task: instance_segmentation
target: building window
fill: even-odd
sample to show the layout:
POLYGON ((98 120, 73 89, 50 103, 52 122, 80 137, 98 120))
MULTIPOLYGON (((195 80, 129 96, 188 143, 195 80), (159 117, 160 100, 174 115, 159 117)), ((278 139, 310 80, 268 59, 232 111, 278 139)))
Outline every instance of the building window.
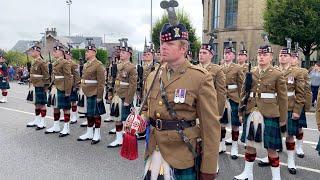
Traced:
POLYGON ((213 0, 212 3, 212 29, 216 29, 219 28, 219 23, 220 7, 220 0, 213 0))
POLYGON ((237 23, 238 4, 238 0, 226 0, 226 9, 225 24, 225 28, 235 28, 237 23))

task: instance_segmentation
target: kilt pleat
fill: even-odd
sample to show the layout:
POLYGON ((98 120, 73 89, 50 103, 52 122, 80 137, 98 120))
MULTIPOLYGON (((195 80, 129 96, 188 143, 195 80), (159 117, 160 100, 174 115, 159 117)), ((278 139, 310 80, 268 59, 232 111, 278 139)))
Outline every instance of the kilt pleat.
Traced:
MULTIPOLYGON (((234 126, 241 126, 241 125, 238 114, 238 110, 239 104, 230 99, 229 100, 231 108, 231 125, 234 126)), ((229 123, 228 118, 228 111, 229 110, 225 109, 224 113, 221 119, 220 118, 220 123, 224 124, 228 124, 229 123)))
POLYGON ((97 102, 97 97, 95 94, 94 96, 88 97, 86 97, 87 103, 87 111, 86 113, 88 117, 93 117, 105 114, 106 113, 105 108, 103 101, 102 101, 98 103, 97 102))
POLYGON ((45 91, 44 87, 36 87, 34 88, 35 98, 35 102, 34 100, 35 105, 43 105, 47 104, 47 93, 45 91))
POLYGON ((62 90, 57 89, 57 108, 60 109, 70 109, 71 107, 71 105, 70 98, 66 98, 65 93, 65 91, 60 91, 62 90))
POLYGON ((293 120, 292 117, 292 111, 288 111, 288 118, 287 122, 288 132, 287 132, 289 136, 295 136, 299 133, 298 129, 299 131, 299 125, 300 127, 299 121, 301 120, 293 120))

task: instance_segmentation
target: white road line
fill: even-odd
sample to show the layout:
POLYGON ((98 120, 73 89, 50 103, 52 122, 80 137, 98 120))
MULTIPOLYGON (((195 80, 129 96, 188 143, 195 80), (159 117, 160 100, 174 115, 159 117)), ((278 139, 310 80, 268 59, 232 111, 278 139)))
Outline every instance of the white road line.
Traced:
MULTIPOLYGON (((320 174, 320 170, 319 169, 315 169, 301 166, 296 166, 297 169, 300 169, 313 172, 318 173, 320 174)), ((289 166, 285 163, 280 162, 280 165, 285 166, 289 166)), ((237 155, 240 157, 243 157, 244 159, 245 156, 241 154, 237 155)), ((261 160, 261 158, 256 158, 256 160, 261 160)), ((230 155, 230 153, 229 152, 225 152, 225 153, 230 155)))
MULTIPOLYGON (((4 107, 0 107, 0 109, 4 109, 5 110, 17 112, 30 115, 34 115, 34 113, 32 113, 28 112, 15 109, 8 108, 4 107)), ((54 118, 50 116, 46 116, 46 118, 51 119, 52 119, 54 118)))
POLYGON ((24 98, 22 98, 9 96, 8 98, 10 101, 11 98, 16 99, 23 100, 27 100, 24 98))
MULTIPOLYGON (((303 143, 306 144, 317 145, 317 142, 315 142, 303 140, 303 143)), ((231 132, 231 129, 230 128, 226 128, 227 131, 230 132, 231 132)), ((283 137, 283 141, 284 140, 287 138, 283 137)), ((240 133, 242 133, 241 129, 239 132, 240 133)))

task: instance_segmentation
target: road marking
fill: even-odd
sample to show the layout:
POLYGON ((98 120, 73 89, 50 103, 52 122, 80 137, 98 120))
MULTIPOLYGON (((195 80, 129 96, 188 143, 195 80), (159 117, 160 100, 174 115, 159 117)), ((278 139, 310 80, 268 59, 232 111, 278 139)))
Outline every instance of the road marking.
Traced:
MULTIPOLYGON (((296 166, 297 169, 300 169, 313 172, 318 173, 320 174, 320 170, 319 169, 315 169, 301 166, 296 166)), ((285 163, 280 162, 280 165, 288 167, 286 166, 289 166, 285 163)), ((243 157, 244 159, 245 156, 241 154, 238 154, 239 157, 243 157)), ((263 160, 260 158, 256 158, 256 160, 263 160)), ((224 152, 229 155, 230 155, 230 152, 224 152)))
MULTIPOLYGON (((4 107, 0 107, 0 109, 4 109, 5 110, 17 112, 30 115, 34 115, 34 113, 32 113, 28 112, 15 109, 8 108, 4 107)), ((46 116, 47 119, 52 119, 54 118, 50 116, 46 116)))

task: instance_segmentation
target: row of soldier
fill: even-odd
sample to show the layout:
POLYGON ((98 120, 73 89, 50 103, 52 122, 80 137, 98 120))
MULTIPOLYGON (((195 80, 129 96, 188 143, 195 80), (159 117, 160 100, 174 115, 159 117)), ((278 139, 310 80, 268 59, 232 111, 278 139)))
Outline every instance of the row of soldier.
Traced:
MULTIPOLYGON (((271 46, 267 45, 260 48, 258 52, 258 67, 249 68, 249 64, 244 63, 248 58, 247 52, 244 48, 238 52, 238 64, 232 63, 235 59, 235 51, 231 45, 224 50, 224 62, 221 66, 211 63, 214 52, 212 42, 202 44, 199 54, 199 66, 207 70, 212 76, 217 95, 218 110, 221 126, 221 135, 219 153, 224 153, 229 142, 225 141, 226 127, 230 122, 232 126, 231 159, 238 159, 238 147, 239 127, 243 125, 242 143, 246 143, 248 136, 246 132, 250 131, 251 126, 247 127, 250 121, 249 113, 259 110, 264 117, 272 117, 279 107, 278 113, 280 123, 278 128, 287 124, 288 129, 286 137, 286 144, 288 156, 288 168, 290 173, 295 174, 296 170, 294 161, 295 153, 302 159, 304 155, 302 145, 303 133, 302 128, 306 126, 305 112, 310 110, 311 94, 307 70, 298 67, 300 63, 297 51, 291 52, 290 48, 284 48, 280 51, 279 60, 280 67, 273 67, 269 64, 272 60, 272 51, 271 46), (244 105, 240 98, 245 97, 245 75, 249 70, 252 74, 252 83, 245 113, 239 111, 239 107, 244 105), (263 70, 259 69, 263 64, 268 65, 263 70), (293 137, 296 136, 296 147, 293 137), (278 106, 287 104, 288 106, 278 106)), ((111 116, 108 120, 115 120, 116 140, 107 147, 121 147, 123 123, 130 112, 137 89, 141 91, 141 87, 137 88, 139 72, 134 64, 129 61, 132 56, 132 48, 124 46, 118 46, 119 54, 116 58, 117 72, 112 77, 112 63, 106 80, 104 69, 99 61, 95 58, 96 48, 92 45, 88 46, 86 52, 86 58, 88 62, 84 65, 81 82, 78 64, 72 61, 70 49, 65 50, 61 44, 55 44, 53 55, 55 60, 52 65, 52 72, 50 77, 50 66, 42 59, 40 47, 36 45, 30 48, 29 53, 34 60, 30 70, 30 80, 32 87, 28 96, 34 96, 34 99, 30 97, 35 103, 35 120, 28 123, 27 127, 34 127, 38 130, 45 128, 46 103, 54 107, 54 125, 46 130, 45 133, 55 133, 60 132, 60 137, 64 137, 70 133, 69 123, 75 123, 77 119, 77 105, 79 88, 81 83, 81 93, 85 93, 87 124, 87 132, 78 138, 79 141, 92 140, 92 145, 100 142, 100 135, 101 115, 105 113, 104 105, 100 103, 103 97, 105 82, 107 82, 106 97, 108 103, 107 108, 111 116), (61 108, 64 113, 64 128, 60 131, 59 121, 61 108), (50 95, 47 100, 47 90, 50 95)), ((282 150, 281 134, 276 132, 274 127, 276 123, 273 117, 263 127, 265 133, 264 140, 264 147, 268 149, 268 157, 259 162, 260 166, 271 165, 275 177, 279 168, 279 157, 276 150, 282 150), (268 127, 269 122, 272 128, 268 127)), ((155 70, 160 64, 154 62, 154 49, 146 46, 143 57, 144 62, 142 83, 145 84, 148 74, 155 70)), ((252 173, 252 166, 256 155, 255 150, 248 146, 246 150, 246 167, 244 172, 236 178, 250 177, 252 173)), ((158 119, 162 114, 154 114, 158 119)), ((255 126, 254 136, 258 134, 255 126)), ((136 101, 143 98, 138 96, 136 101)), ((142 134, 139 139, 146 135, 142 134)))

